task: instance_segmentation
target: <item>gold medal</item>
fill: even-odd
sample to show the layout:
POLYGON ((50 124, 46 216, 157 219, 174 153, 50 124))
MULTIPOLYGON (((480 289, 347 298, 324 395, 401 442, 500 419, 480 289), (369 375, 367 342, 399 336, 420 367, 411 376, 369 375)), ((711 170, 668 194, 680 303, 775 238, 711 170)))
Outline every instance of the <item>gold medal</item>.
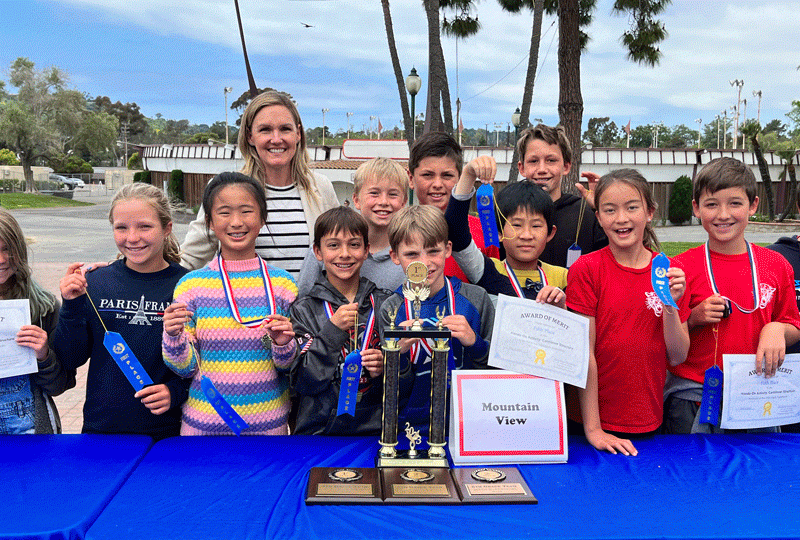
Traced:
POLYGON ((363 477, 362 473, 354 469, 346 468, 341 469, 337 469, 333 471, 329 472, 328 477, 333 481, 346 483, 353 482, 357 481, 363 477))
POLYGON ((429 481, 434 479, 434 475, 427 471, 420 469, 409 469, 400 474, 403 480, 410 482, 417 483, 421 483, 429 481))
POLYGON ((471 474, 472 478, 479 481, 491 483, 503 481, 506 477, 505 473, 501 471, 496 469, 491 469, 485 468, 476 470, 471 474))

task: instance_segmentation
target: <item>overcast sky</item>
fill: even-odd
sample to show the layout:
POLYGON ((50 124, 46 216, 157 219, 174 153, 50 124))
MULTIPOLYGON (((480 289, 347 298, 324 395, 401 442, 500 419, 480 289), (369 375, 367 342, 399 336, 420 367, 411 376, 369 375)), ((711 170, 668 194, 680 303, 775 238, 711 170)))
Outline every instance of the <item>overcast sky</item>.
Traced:
MULTIPOLYGON (((224 118, 223 87, 232 86, 234 98, 248 88, 233 0, 15 0, 2 2, 4 23, 0 38, 0 65, 5 81, 9 64, 19 56, 29 57, 38 67, 57 66, 69 73, 72 86, 93 96, 106 95, 115 101, 139 103, 143 114, 210 124, 224 118)), ((800 36, 796 27, 800 1, 726 0, 675 0, 662 17, 670 36, 660 45, 665 57, 656 68, 641 67, 628 61, 619 39, 629 24, 628 18, 610 15, 611 0, 599 0, 595 19, 589 30, 592 40, 581 60, 584 118, 609 116, 621 127, 631 120, 632 126, 661 121, 668 125, 684 124, 696 129, 698 117, 705 123, 736 103, 737 91, 728 81, 742 78, 747 118, 756 117, 758 102, 752 91, 762 90, 761 123, 777 118, 785 122, 792 100, 800 99, 800 36)), ((326 123, 332 131, 347 127, 347 112, 352 112, 351 123, 359 129, 378 116, 385 130, 402 124, 398 93, 390 61, 381 6, 379 0, 240 0, 250 60, 257 84, 289 92, 296 99, 306 127, 322 125, 322 109, 327 107, 326 123)), ((453 39, 442 38, 454 104, 458 85, 465 128, 481 128, 502 122, 504 131, 515 108, 521 104, 533 14, 506 15, 494 0, 480 0, 476 11, 483 28, 479 34, 457 45, 453 39)), ((404 75, 415 65, 424 82, 415 110, 424 112, 427 77, 427 28, 421 0, 394 0, 391 4, 396 41, 404 75)), ((557 25, 545 16, 531 116, 552 124, 558 121, 557 25)))

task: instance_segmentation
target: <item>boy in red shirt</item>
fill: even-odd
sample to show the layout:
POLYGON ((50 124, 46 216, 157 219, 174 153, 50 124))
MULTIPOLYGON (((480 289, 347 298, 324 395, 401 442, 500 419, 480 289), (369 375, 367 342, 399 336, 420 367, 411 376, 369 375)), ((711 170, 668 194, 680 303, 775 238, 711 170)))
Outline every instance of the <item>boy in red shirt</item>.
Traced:
POLYGON ((698 413, 704 390, 703 385, 706 370, 715 365, 722 369, 722 354, 756 354, 756 372, 771 378, 783 361, 786 347, 800 339, 800 317, 794 295, 794 281, 791 266, 779 254, 746 241, 744 234, 749 217, 755 213, 758 206, 755 177, 748 167, 739 160, 725 157, 712 160, 698 173, 693 190, 693 209, 709 236, 707 244, 689 250, 673 259, 673 264, 685 269, 691 312, 689 323, 691 346, 685 363, 670 367, 665 389, 665 429, 667 433, 703 433, 724 431, 713 424, 700 423, 698 413))

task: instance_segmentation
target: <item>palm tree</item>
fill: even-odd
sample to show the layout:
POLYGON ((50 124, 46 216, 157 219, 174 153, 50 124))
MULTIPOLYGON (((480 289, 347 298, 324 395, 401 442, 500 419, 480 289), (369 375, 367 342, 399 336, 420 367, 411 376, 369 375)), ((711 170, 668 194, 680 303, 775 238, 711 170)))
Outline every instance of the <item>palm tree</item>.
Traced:
POLYGON ((428 29, 429 61, 426 113, 423 132, 436 131, 443 131, 449 133, 453 132, 452 113, 447 75, 440 35, 440 25, 439 18, 440 4, 439 0, 422 0, 426 14, 428 29), (442 109, 444 113, 444 121, 442 117, 442 109))
POLYGON ((794 163, 798 150, 796 146, 789 146, 781 150, 775 152, 785 162, 785 168, 783 172, 784 179, 788 174, 789 180, 789 193, 785 200, 784 210, 777 220, 779 222, 784 221, 787 216, 798 209, 797 186, 796 172, 794 163))
POLYGON ((258 94, 258 89, 255 83, 246 49, 244 33, 238 0, 234 0, 238 24, 239 28, 247 75, 250 89, 251 99, 256 97, 258 94))
POLYGON ((414 132, 413 125, 414 120, 411 118, 409 108, 403 74, 398 55, 393 30, 393 26, 390 9, 389 0, 381 0, 384 14, 384 19, 391 59, 400 98, 400 102, 407 142, 410 148, 414 141, 413 136, 414 132))
MULTIPOLYGON (((544 6, 544 0, 498 0, 503 10, 513 13, 519 13, 525 6, 533 11, 533 21, 529 59, 520 113, 520 121, 519 128, 525 129, 530 123, 529 119, 536 73, 538 65, 538 57, 544 6)), ((509 182, 515 181, 518 177, 518 171, 514 165, 521 159, 515 143, 513 153, 512 162, 509 172, 509 182)))
POLYGON ((740 127, 740 130, 751 142, 754 154, 755 154, 765 191, 765 195, 767 202, 769 221, 775 220, 775 206, 771 179, 768 167, 763 155, 763 151, 758 140, 758 136, 761 132, 761 125, 755 120, 750 120, 740 127))

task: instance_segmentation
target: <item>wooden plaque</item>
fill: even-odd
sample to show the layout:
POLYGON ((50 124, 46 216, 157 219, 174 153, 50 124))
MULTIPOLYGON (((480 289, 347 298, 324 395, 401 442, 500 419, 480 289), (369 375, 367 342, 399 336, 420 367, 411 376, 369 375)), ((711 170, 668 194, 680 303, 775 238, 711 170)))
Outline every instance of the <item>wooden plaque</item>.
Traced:
POLYGON ((386 468, 381 470, 382 485, 385 503, 396 505, 449 505, 460 504, 460 498, 447 468, 386 468))
POLYGON ((339 505, 370 504, 378 504, 382 503, 381 483, 378 474, 378 469, 366 468, 336 467, 312 468, 310 471, 306 497, 305 501, 307 505, 318 505, 335 504, 339 505))
POLYGON ((476 468, 457 468, 450 470, 461 500, 463 504, 538 504, 538 500, 534 497, 522 475, 516 467, 480 467, 476 468))

